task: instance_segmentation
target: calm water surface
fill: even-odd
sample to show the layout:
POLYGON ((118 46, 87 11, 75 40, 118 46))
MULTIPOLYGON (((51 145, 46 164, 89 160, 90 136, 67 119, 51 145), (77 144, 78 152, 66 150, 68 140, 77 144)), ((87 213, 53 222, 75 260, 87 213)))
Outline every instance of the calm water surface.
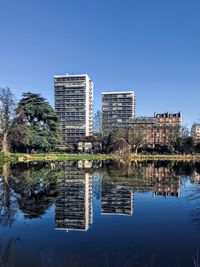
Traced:
POLYGON ((146 266, 169 267, 178 266, 182 267, 199 266, 200 259, 198 255, 200 247, 200 164, 196 163, 150 162, 96 162, 81 161, 77 162, 35 163, 10 165, 6 164, 1 168, 0 181, 0 266, 41 266, 56 267, 65 266, 69 267, 88 266, 94 267, 99 266, 117 266, 135 267, 146 266))

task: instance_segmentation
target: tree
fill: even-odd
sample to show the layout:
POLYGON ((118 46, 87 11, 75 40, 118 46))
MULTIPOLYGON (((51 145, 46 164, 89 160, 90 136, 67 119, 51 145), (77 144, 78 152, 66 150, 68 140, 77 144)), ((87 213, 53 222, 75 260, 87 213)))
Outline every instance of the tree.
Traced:
POLYGON ((29 92, 23 94, 23 98, 20 101, 16 110, 18 117, 18 119, 22 121, 24 126, 23 131, 18 131, 18 133, 27 137, 27 132, 29 135, 29 140, 25 140, 21 137, 23 140, 23 144, 27 145, 29 149, 34 149, 51 150, 61 143, 60 133, 59 126, 58 118, 55 113, 53 109, 45 99, 38 94, 33 93, 29 92), (28 127, 28 132, 27 130, 28 127))
POLYGON ((189 132, 187 128, 186 127, 182 127, 180 134, 174 141, 174 147, 175 151, 180 152, 178 153, 183 153, 188 154, 194 152, 194 141, 192 137, 190 135, 189 137, 189 132))
POLYGON ((114 144, 119 140, 123 138, 124 139, 126 140, 127 134, 127 130, 123 128, 117 128, 117 129, 109 133, 109 135, 107 141, 107 149, 110 151, 114 150, 113 149, 114 144))
POLYGON ((10 150, 9 139, 9 132, 10 126, 12 122, 14 113, 15 103, 14 96, 10 88, 6 87, 8 88, 0 88, 0 121, 1 137, 2 149, 2 153, 6 155, 9 154, 10 150))
POLYGON ((30 132, 29 128, 24 122, 21 117, 18 117, 14 119, 10 128, 9 135, 10 144, 13 150, 16 151, 25 152, 30 143, 30 132))
POLYGON ((130 153, 131 149, 131 147, 124 138, 121 138, 114 143, 112 151, 115 153, 122 154, 126 154, 130 153))
POLYGON ((128 141, 132 148, 137 155, 138 152, 138 148, 139 148, 145 144, 145 140, 144 142, 145 137, 143 128, 139 128, 135 129, 129 129, 128 132, 128 141))

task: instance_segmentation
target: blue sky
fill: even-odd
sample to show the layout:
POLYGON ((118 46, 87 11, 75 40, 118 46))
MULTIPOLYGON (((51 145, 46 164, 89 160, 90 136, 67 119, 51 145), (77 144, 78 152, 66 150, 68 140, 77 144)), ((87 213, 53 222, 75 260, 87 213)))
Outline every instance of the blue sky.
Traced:
POLYGON ((200 0, 194 0, 76 0, 0 0, 0 86, 10 86, 19 99, 22 92, 27 91, 40 92, 52 104, 54 103, 53 92, 53 75, 68 73, 88 73, 94 82, 94 105, 96 110, 101 107, 101 91, 135 90, 136 95, 136 115, 151 115, 155 112, 174 112, 183 111, 184 123, 190 125, 195 121, 200 121, 200 0))

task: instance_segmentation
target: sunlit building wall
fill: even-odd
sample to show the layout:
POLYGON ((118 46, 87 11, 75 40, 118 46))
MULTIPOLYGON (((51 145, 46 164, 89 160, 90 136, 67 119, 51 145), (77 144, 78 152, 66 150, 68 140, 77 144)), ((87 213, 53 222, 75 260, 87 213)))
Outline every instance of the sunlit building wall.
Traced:
POLYGON ((130 119, 131 118, 136 115, 135 114, 135 96, 133 91, 126 91, 122 92, 103 92, 102 95, 102 130, 104 135, 107 135, 112 131, 120 127, 124 128, 128 127, 130 119))
POLYGON ((93 83, 87 74, 73 75, 65 74, 67 75, 58 75, 54 76, 55 100, 55 109, 60 121, 62 137, 66 144, 71 145, 77 144, 77 141, 82 138, 92 135, 93 123, 93 83))
POLYGON ((180 112, 178 113, 165 113, 161 114, 156 112, 153 117, 135 117, 131 118, 129 125, 128 131, 130 143, 131 143, 133 139, 133 145, 136 139, 140 147, 145 146, 151 147, 155 147, 155 145, 160 145, 162 146, 167 145, 181 135, 182 121, 182 113, 180 112))

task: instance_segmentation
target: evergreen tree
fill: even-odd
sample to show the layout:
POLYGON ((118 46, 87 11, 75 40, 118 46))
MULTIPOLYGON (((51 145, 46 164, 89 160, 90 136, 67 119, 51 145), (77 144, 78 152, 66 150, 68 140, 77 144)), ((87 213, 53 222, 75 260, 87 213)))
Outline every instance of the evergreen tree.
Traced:
POLYGON ((15 143, 15 147, 17 147, 16 141, 19 145, 21 142, 21 145, 30 149, 41 149, 47 151, 51 150, 61 143, 61 139, 59 133, 59 126, 58 119, 53 109, 50 105, 45 99, 38 94, 33 93, 29 92, 23 94, 23 97, 18 104, 16 111, 17 117, 13 123, 13 128, 11 135, 11 140, 15 143), (16 131, 17 133, 18 139, 15 141, 14 140, 16 131), (28 134, 28 139, 26 138, 28 134))

